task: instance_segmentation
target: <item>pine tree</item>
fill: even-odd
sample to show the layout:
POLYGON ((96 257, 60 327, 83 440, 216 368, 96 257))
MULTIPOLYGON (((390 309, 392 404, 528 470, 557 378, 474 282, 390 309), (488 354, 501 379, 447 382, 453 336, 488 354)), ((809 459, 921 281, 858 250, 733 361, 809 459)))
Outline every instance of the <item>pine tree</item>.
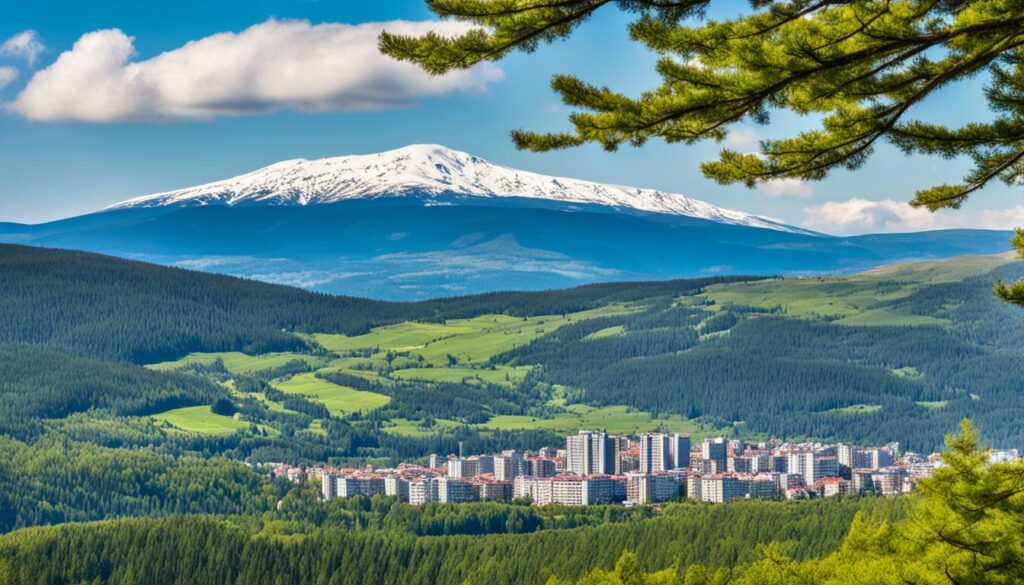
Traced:
MULTIPOLYGON (((705 140, 723 141, 730 126, 742 121, 769 123, 770 111, 780 109, 821 117, 821 128, 787 138, 762 141, 758 154, 723 149, 718 160, 702 164, 704 174, 721 183, 755 184, 782 178, 821 180, 832 170, 861 168, 877 145, 886 140, 906 152, 948 157, 969 156, 975 165, 959 184, 926 187, 917 192, 911 204, 929 209, 958 208, 974 193, 995 181, 1016 185, 1024 173, 1024 2, 1015 0, 751 0, 752 10, 732 20, 689 22, 709 5, 711 0, 426 0, 437 15, 459 19, 479 26, 461 36, 449 39, 435 34, 414 38, 384 33, 379 41, 383 52, 437 74, 499 59, 516 50, 533 51, 542 43, 564 39, 598 10, 610 5, 637 15, 629 30, 631 38, 660 55, 657 65, 661 85, 634 97, 588 83, 572 75, 556 75, 551 84, 565 104, 578 109, 570 116, 573 131, 549 134, 515 130, 511 136, 519 147, 538 152, 596 142, 611 151, 626 143, 640 146, 651 137, 684 144, 705 140), (943 88, 983 73, 992 77, 984 92, 994 116, 953 128, 914 118, 914 107, 943 88)), ((1024 281, 994 287, 1002 299, 1024 306, 1024 281)), ((1024 255, 1024 233, 1018 233, 1012 244, 1024 255)))

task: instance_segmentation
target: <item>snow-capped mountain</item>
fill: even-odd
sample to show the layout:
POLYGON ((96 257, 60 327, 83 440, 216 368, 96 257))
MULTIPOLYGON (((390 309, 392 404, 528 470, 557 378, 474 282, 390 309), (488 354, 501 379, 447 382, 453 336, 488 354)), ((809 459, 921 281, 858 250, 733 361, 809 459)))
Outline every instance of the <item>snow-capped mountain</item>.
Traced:
POLYGON ((36 225, 0 224, 0 242, 92 251, 340 294, 408 300, 494 291, 547 289, 618 280, 644 280, 725 275, 804 275, 854 272, 890 262, 1005 251, 1009 234, 966 229, 955 233, 887 234, 842 238, 811 232, 746 213, 724 209, 682 195, 541 175, 494 164, 469 154, 434 145, 414 145, 378 154, 282 162, 232 179, 126 201, 102 212, 36 225))
POLYGON ((604 184, 568 178, 548 176, 498 165, 473 155, 438 145, 418 144, 376 154, 344 156, 314 160, 297 159, 280 162, 244 175, 208 184, 135 198, 112 206, 107 210, 172 206, 249 206, 254 205, 299 206, 335 203, 347 200, 410 196, 433 198, 444 195, 493 198, 498 197, 532 198, 566 203, 593 204, 623 209, 691 217, 728 224, 802 233, 806 231, 740 211, 721 208, 687 196, 655 190, 604 184))

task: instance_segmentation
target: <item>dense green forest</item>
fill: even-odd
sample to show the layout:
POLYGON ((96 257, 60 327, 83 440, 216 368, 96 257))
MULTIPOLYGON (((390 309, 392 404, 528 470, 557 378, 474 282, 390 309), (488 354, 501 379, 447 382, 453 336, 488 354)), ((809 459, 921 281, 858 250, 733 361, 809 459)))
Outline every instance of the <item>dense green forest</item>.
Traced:
POLYGON ((905 500, 872 499, 782 503, 763 501, 743 502, 727 506, 688 504, 669 505, 657 518, 647 512, 602 506, 571 511, 580 527, 562 528, 566 509, 539 509, 505 504, 429 506, 421 510, 387 503, 386 498, 360 499, 345 504, 319 505, 325 518, 318 522, 302 518, 301 510, 289 518, 287 499, 280 514, 241 518, 175 516, 23 530, 0 539, 0 580, 6 583, 65 582, 151 583, 183 581, 209 583, 289 584, 326 583, 396 583, 417 584, 452 583, 544 583, 549 576, 575 579, 595 567, 610 568, 624 548, 640 551, 644 566, 659 567, 700 563, 718 568, 756 560, 758 542, 781 542, 795 558, 817 558, 837 549, 857 512, 879 521, 900 519, 906 512, 905 500), (438 516, 444 517, 439 525, 431 521, 438 516), (441 528, 424 531, 424 524, 441 528))
POLYGON ((112 258, 95 254, 0 244, 0 341, 50 345, 92 357, 146 363, 170 359, 192 352, 240 350, 249 353, 310 349, 307 341, 292 333, 361 333, 373 326, 413 319, 438 320, 493 313, 518 315, 555 314, 577 311, 617 301, 688 292, 714 282, 727 282, 736 278, 717 278, 628 284, 599 284, 561 291, 520 293, 511 292, 410 303, 394 303, 312 293, 293 288, 112 258))
MULTIPOLYGON (((634 409, 651 417, 678 416, 723 433, 881 443, 896 440, 911 450, 934 451, 962 417, 972 417, 985 431, 986 440, 1008 447, 1024 446, 1017 420, 1024 414, 1023 329, 1004 326, 1020 317, 1019 310, 996 302, 988 288, 994 276, 1013 281, 1021 267, 996 259, 940 263, 862 278, 796 281, 725 278, 597 285, 542 293, 498 293, 415 303, 390 303, 313 294, 289 288, 73 252, 2 245, 0 257, 0 335, 6 343, 0 381, 0 430, 25 440, 44 432, 40 421, 87 411, 92 418, 140 416, 229 398, 245 420, 279 432, 235 437, 182 437, 153 433, 136 446, 191 442, 200 452, 247 458, 309 461, 356 457, 419 457, 449 450, 461 440, 483 447, 496 427, 515 445, 538 446, 555 439, 550 431, 502 426, 501 417, 559 418, 574 403, 634 409), (537 328, 536 335, 508 330, 514 341, 484 356, 430 356, 428 350, 381 346, 373 331, 412 322, 444 324, 500 314, 523 319, 523 328, 537 328), (300 360, 245 372, 195 364, 153 372, 128 365, 174 359, 197 352, 233 352, 257 356, 272 351, 321 359, 325 369, 300 360), (326 383, 386 397, 386 404, 370 411, 333 413, 314 397, 281 391, 279 382, 310 371, 326 383), (408 420, 430 432, 413 435, 386 432, 391 420, 408 420), (792 300, 793 291, 810 286, 817 308, 809 312, 792 300), (464 368, 449 378, 402 372, 426 368, 464 368), (341 334, 343 349, 334 349, 322 334, 341 334), (514 367, 516 376, 475 372, 514 367), (544 328, 545 314, 564 322, 544 328), (361 335, 370 338, 362 349, 353 344, 361 335), (302 432, 314 425, 320 436, 302 432), (228 395, 226 383, 241 392, 228 395)), ((113 446, 134 432, 119 420, 111 424, 76 425, 74 436, 113 446)), ((457 324, 436 337, 457 339, 461 330, 457 324)))
POLYGON ((963 583, 1012 584, 1024 579, 1024 511, 1023 462, 987 464, 988 455, 968 422, 959 435, 949 438, 943 466, 921 484, 920 494, 904 498, 841 498, 788 502, 756 500, 720 505, 688 503, 668 504, 660 514, 650 509, 601 506, 573 509, 505 504, 430 505, 415 509, 382 496, 317 503, 314 485, 290 489, 270 512, 242 516, 178 515, 26 529, 0 537, 0 581, 7 583, 135 583, 180 582, 268 584, 343 583, 532 583, 594 585, 727 585, 963 583))
POLYGON ((71 355, 55 349, 30 345, 0 343, 0 433, 24 438, 43 433, 42 419, 61 419, 73 413, 96 409, 102 409, 118 415, 139 415, 152 414, 183 406, 208 404, 227 393, 224 389, 203 378, 175 372, 156 372, 122 363, 109 363, 71 355))

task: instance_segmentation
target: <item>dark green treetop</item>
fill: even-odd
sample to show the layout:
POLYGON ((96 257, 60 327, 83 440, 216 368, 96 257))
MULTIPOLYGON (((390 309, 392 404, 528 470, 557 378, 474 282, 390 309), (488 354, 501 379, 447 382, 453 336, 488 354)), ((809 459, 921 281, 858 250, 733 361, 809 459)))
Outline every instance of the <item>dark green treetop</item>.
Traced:
MULTIPOLYGON (((917 192, 911 204, 934 210, 960 207, 971 194, 996 181, 1016 185, 1024 171, 1024 0, 751 0, 751 11, 732 20, 713 21, 701 18, 709 0, 427 0, 428 7, 441 17, 451 17, 479 25, 460 37, 448 38, 435 34, 415 38, 384 33, 379 41, 383 52, 437 74, 499 59, 515 50, 532 51, 542 43, 564 39, 599 9, 610 5, 637 16, 629 28, 631 38, 661 55, 656 66, 662 84, 634 97, 588 83, 572 75, 556 75, 551 84, 566 105, 574 107, 570 132, 545 133, 517 130, 511 136, 519 148, 544 151, 595 142, 612 151, 624 143, 641 145, 651 138, 687 143, 724 139, 730 126, 743 120, 767 124, 772 111, 785 110, 820 118, 820 127, 788 138, 761 141, 758 154, 723 149, 718 159, 701 165, 705 175, 721 183, 755 184, 784 177, 819 181, 835 168, 856 169, 862 166, 879 143, 886 140, 906 152, 953 157, 968 155, 975 164, 959 184, 929 186, 917 192), (991 77, 984 91, 991 111, 957 129, 915 118, 915 106, 945 87, 981 73, 991 77)), ((1024 306, 1024 282, 996 285, 996 292, 1007 300, 1024 306)), ((1024 234, 1018 232, 1013 245, 1024 254, 1024 234)))

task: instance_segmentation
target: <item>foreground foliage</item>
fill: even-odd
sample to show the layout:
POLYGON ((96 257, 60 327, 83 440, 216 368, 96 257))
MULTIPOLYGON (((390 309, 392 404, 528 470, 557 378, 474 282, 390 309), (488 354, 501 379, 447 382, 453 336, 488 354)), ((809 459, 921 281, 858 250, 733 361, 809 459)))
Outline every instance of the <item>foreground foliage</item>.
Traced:
MULTIPOLYGON (((533 0, 427 0, 433 12, 477 25, 461 37, 445 38, 433 33, 417 39, 384 33, 380 49, 438 74, 503 57, 514 50, 534 51, 541 43, 564 39, 602 7, 614 6, 638 16, 629 28, 631 38, 657 54, 661 84, 635 98, 566 74, 554 77, 552 86, 565 104, 578 109, 570 118, 574 131, 549 134, 520 131, 512 133, 518 147, 541 151, 595 142, 612 151, 624 143, 640 145, 652 138, 685 143, 725 139, 731 126, 744 121, 766 124, 775 109, 820 118, 820 127, 789 138, 761 141, 757 154, 724 149, 717 161, 703 164, 704 174, 720 182, 753 184, 787 178, 821 180, 832 170, 861 168, 878 145, 888 141, 904 151, 947 157, 969 156, 975 164, 960 183, 919 189, 912 204, 933 210, 959 207, 974 193, 995 181, 1015 186, 1024 174, 1024 49, 1024 4, 1016 0, 752 0, 749 12, 727 20, 692 22, 711 4, 711 0, 567 0, 548 2, 533 0), (956 129, 916 117, 918 105, 944 88, 980 74, 992 77, 984 95, 994 116, 978 118, 956 129)), ((1005 300, 1024 305, 1023 279, 1011 285, 998 284, 996 290, 1005 300)), ((1013 242, 1024 254, 1024 231, 1013 242)))
POLYGON ((628 510, 616 505, 578 509, 497 504, 429 505, 418 509, 383 498, 339 500, 324 505, 297 491, 284 497, 280 511, 253 517, 220 518, 207 516, 136 519, 22 530, 0 538, 0 582, 14 584, 45 582, 155 583, 169 582, 295 585, 313 583, 380 584, 491 583, 495 584, 542 583, 550 576, 575 579, 596 567, 612 567, 624 546, 640 552, 645 567, 699 564, 720 568, 755 561, 758 542, 782 542, 795 558, 821 557, 836 549, 858 511, 872 518, 899 518, 905 513, 904 501, 876 499, 784 503, 765 501, 742 502, 727 506, 688 503, 667 506, 663 515, 654 518, 648 508, 628 510))

